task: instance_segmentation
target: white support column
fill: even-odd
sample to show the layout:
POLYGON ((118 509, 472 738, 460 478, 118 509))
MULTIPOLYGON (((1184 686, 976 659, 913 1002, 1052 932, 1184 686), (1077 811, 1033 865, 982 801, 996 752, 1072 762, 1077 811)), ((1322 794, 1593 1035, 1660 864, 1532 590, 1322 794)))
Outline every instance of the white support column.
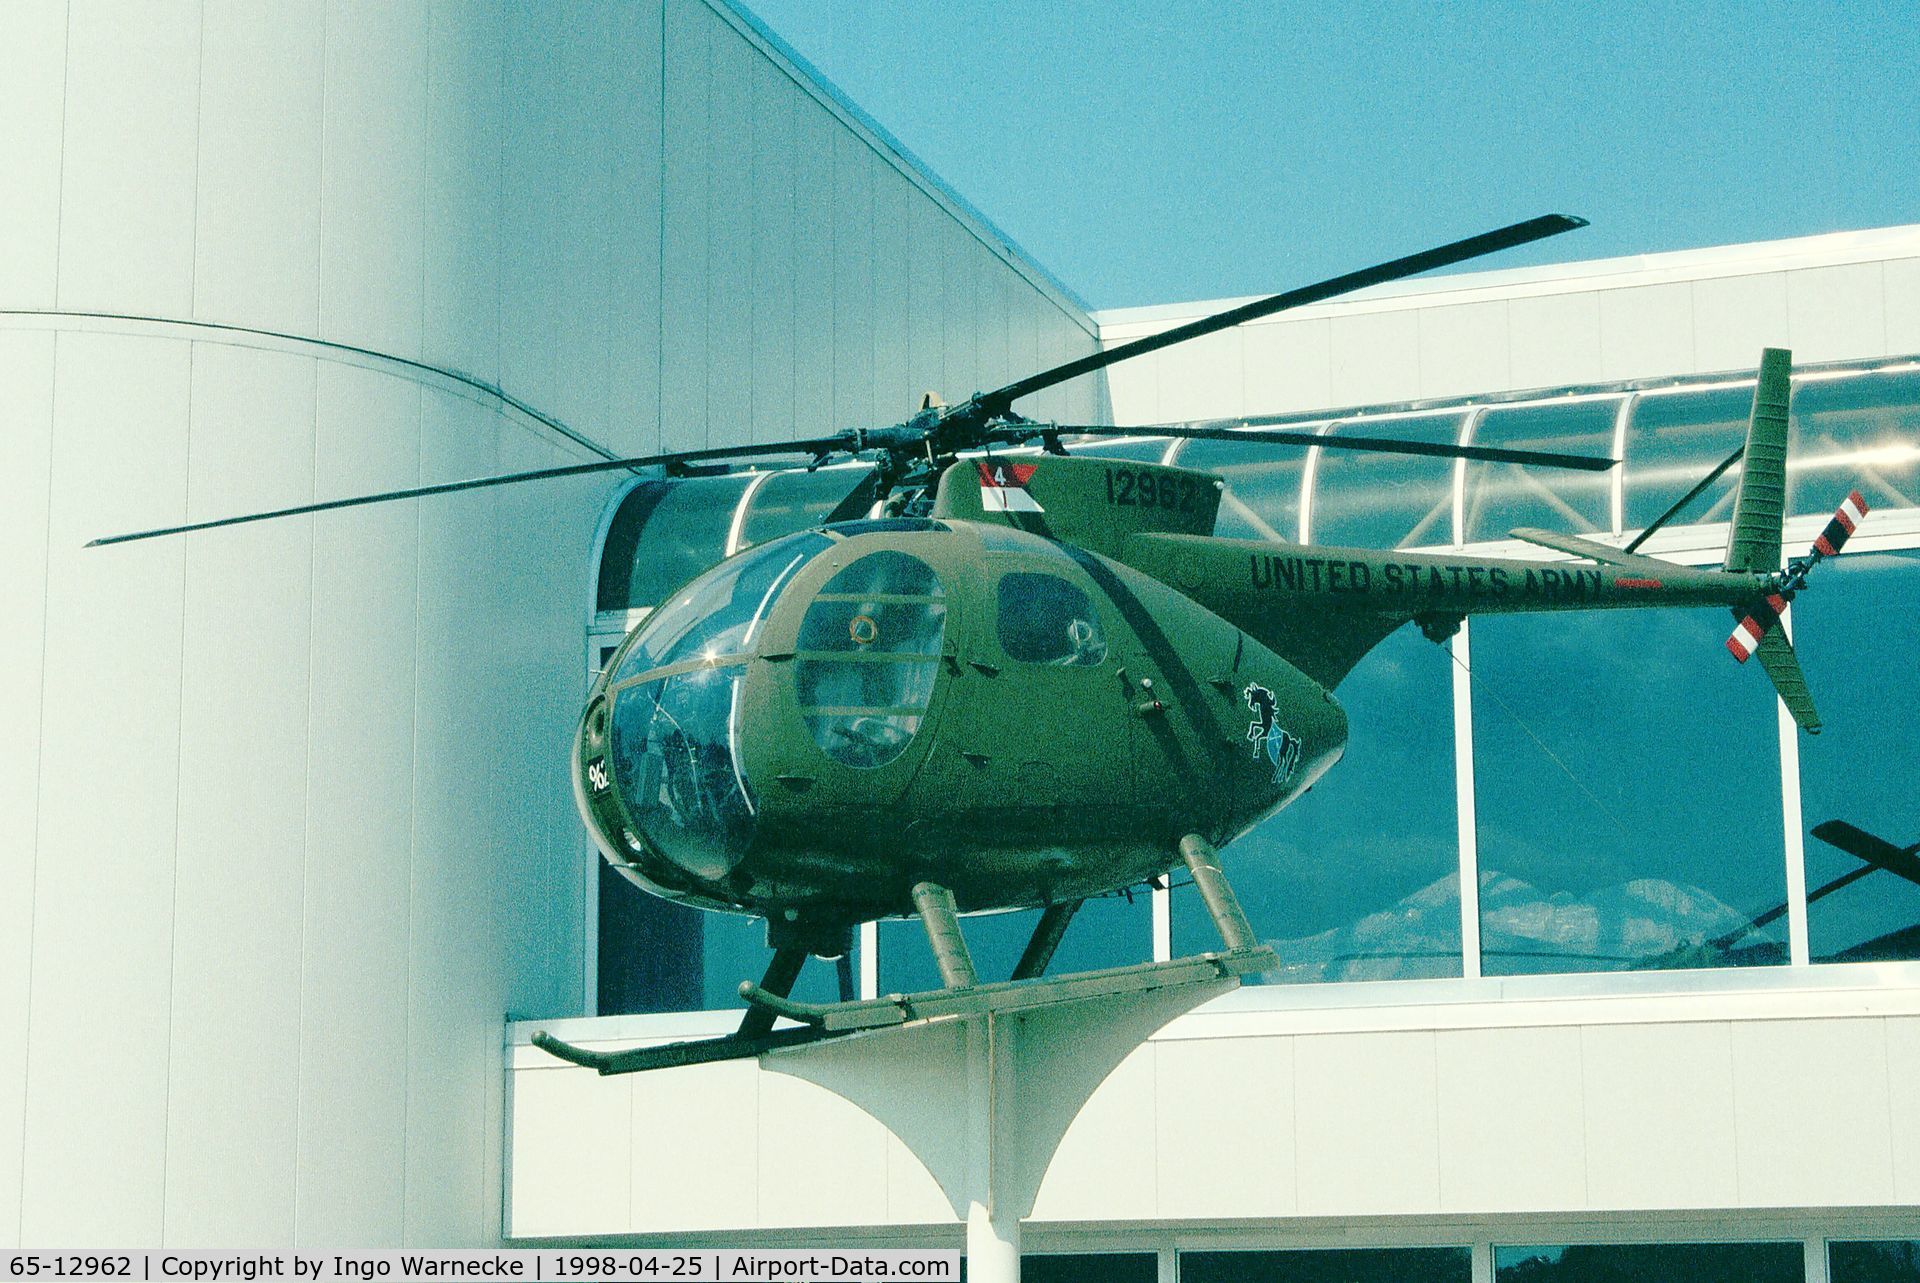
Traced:
POLYGON ((1453 660, 1452 669, 1453 721, 1455 757, 1459 903, 1463 977, 1470 979, 1481 977, 1480 926, 1471 690, 1470 623, 1468 619, 1448 643, 1453 660))
POLYGON ((1816 1235, 1806 1239, 1803 1243, 1805 1283, 1830 1283, 1829 1264, 1825 1237, 1816 1235))
POLYGON ((1151 894, 1152 945, 1152 961, 1166 961, 1172 959, 1171 888, 1155 888, 1151 894))
MULTIPOLYGON (((1805 834, 1799 771, 1799 731, 1784 703, 1776 697, 1783 813, 1787 914, 1790 965, 1798 967, 1810 965, 1810 949, 1805 858, 1805 834)), ((1784 635, 1791 641, 1790 607, 1781 615, 1780 626, 1784 635)))
POLYGON ((870 1000, 879 995, 878 975, 878 922, 865 922, 859 926, 859 963, 858 992, 861 1000, 870 1000))

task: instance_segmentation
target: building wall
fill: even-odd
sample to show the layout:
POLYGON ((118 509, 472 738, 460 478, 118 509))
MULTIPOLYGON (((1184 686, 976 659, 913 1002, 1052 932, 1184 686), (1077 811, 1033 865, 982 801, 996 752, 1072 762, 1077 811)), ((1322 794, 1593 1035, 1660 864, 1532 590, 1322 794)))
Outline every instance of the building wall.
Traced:
MULTIPOLYGON (((25 1032, 0 1047, 0 1245, 486 1243, 500 1234, 504 1101, 498 1060, 503 1016, 585 1010, 590 869, 565 774, 595 525, 611 480, 469 494, 109 549, 81 548, 100 535, 374 490, 626 453, 801 435, 904 417, 924 387, 972 391, 1092 346, 1079 309, 728 9, 696 0, 644 4, 171 0, 122 6, 27 0, 0 13, 0 415, 0 580, 10 623, 0 633, 0 1025, 25 1032)), ((1086 388, 1055 399, 1087 414, 1086 388)))
MULTIPOLYGON (((1822 1236, 1920 1238, 1920 1114, 1897 1086, 1919 1068, 1920 962, 1811 965, 1802 942, 1775 967, 1482 977, 1475 942, 1460 979, 1250 987, 1175 1021, 1126 1060, 1088 1102, 1055 1156, 1032 1213, 1031 1249, 1109 1251, 1138 1247, 1474 1244, 1476 1278, 1490 1279, 1493 1244, 1678 1239, 1807 1239, 1812 1262, 1822 1236)), ((1920 228, 1451 279, 1264 325, 1196 352, 1180 347, 1111 371, 1111 398, 1122 423, 1278 412, 1612 380, 1668 380, 1756 363, 1760 345, 1790 343, 1802 362, 1920 353, 1908 285, 1920 264, 1920 228)), ((956 1217, 926 1169, 887 1128, 838 1096, 762 1065, 735 1062, 608 1080, 562 1064, 527 1045, 536 1023, 512 1028, 511 1233, 518 1238, 715 1237, 738 1241, 957 1241, 956 1217)), ((1648 767, 1691 780, 1708 778, 1690 758, 1710 754, 1794 795, 1786 878, 1805 918, 1797 737, 1761 687, 1760 737, 1728 747, 1690 711, 1655 710, 1684 742, 1648 767)), ((558 1037, 604 1047, 724 1033, 732 1017, 695 1013, 562 1023, 558 1037)), ((1566 695, 1603 774, 1624 714, 1566 695)), ((1215 310, 1202 304, 1104 320, 1107 344, 1215 310)), ((1913 546, 1912 510, 1891 513, 1853 548, 1913 546)), ((1448 806, 1389 778, 1356 807, 1448 806)), ((1725 532, 1698 525, 1668 534, 1673 555, 1703 560, 1725 532)), ((1471 696, 1462 671, 1421 714, 1443 726, 1471 696)), ((1693 824, 1719 825, 1726 802, 1708 789, 1691 801, 1693 824)), ((1466 840, 1472 838, 1473 773, 1457 779, 1466 840)), ((1898 779, 1901 758, 1859 761, 1859 774, 1898 779)), ((1270 895, 1312 870, 1266 867, 1270 895)), ((1807 515, 1788 534, 1802 548, 1825 518, 1807 515)), ((1227 851, 1243 895, 1258 876, 1227 851)), ((1838 722, 1821 747, 1859 732, 1838 722)), ((1898 639, 1880 662, 1903 663, 1898 639)))
MULTIPOLYGON (((1131 424, 1278 413, 1755 368, 1762 346, 1786 346, 1801 363, 1920 352, 1920 228, 1912 226, 1538 268, 1484 271, 1405 282, 1259 321, 1117 365, 1108 372, 1116 423, 1131 424)), ((1230 307, 1232 300, 1100 312, 1102 343, 1110 346, 1230 307)), ((1577 231, 1555 245, 1577 254, 1577 231)))

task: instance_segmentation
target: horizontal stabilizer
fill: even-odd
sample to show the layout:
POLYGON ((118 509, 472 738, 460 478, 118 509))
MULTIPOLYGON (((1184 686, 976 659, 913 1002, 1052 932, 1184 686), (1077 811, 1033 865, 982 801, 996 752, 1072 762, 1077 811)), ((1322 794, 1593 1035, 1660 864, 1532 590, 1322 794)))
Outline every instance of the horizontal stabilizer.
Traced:
POLYGON ((1540 546, 1602 563, 1640 570, 1654 576, 1671 569, 1671 564, 1658 559, 1620 550, 1609 545, 1562 533, 1533 528, 1518 528, 1509 532, 1511 537, 1540 546))

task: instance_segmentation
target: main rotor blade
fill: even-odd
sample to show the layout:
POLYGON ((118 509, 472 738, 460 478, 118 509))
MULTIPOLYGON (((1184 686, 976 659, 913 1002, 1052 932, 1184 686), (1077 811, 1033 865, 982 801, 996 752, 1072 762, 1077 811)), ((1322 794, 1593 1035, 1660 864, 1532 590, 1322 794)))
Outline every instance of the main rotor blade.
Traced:
POLYGON ((1103 351, 1099 351, 1027 377, 977 399, 991 413, 1006 414, 1012 402, 1030 394, 1127 359, 1260 318, 1536 241, 1588 225, 1585 219, 1557 214, 1542 216, 1375 266, 1262 299, 1103 351))
POLYGON ((1813 836, 1872 866, 1883 869, 1911 882, 1920 884, 1920 861, 1913 847, 1902 849, 1843 820, 1830 820, 1815 826, 1811 831, 1813 836))
POLYGON ((1562 453, 1348 435, 1325 435, 1299 430, 1243 430, 1172 425, 1143 425, 1132 427, 1036 424, 1064 436, 1133 437, 1160 437, 1305 446, 1519 464, 1590 471, 1604 471, 1616 466, 1614 459, 1562 453))
POLYGON ((100 538, 90 541, 85 547, 96 547, 344 508, 541 480, 684 462, 797 454, 818 455, 847 447, 850 439, 844 435, 785 443, 717 447, 614 460, 607 460, 422 486, 294 506, 285 508, 100 538))

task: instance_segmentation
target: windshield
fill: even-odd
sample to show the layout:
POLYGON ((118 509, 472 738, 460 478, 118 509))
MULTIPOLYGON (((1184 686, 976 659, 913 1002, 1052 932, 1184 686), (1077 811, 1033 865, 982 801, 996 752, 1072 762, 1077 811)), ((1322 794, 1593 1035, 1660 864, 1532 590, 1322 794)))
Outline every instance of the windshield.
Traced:
POLYGON ((614 676, 614 684, 672 665, 696 659, 712 659, 750 653, 766 616, 781 588, 804 564, 833 542, 815 531, 781 538, 729 560, 679 591, 646 621, 614 676))

